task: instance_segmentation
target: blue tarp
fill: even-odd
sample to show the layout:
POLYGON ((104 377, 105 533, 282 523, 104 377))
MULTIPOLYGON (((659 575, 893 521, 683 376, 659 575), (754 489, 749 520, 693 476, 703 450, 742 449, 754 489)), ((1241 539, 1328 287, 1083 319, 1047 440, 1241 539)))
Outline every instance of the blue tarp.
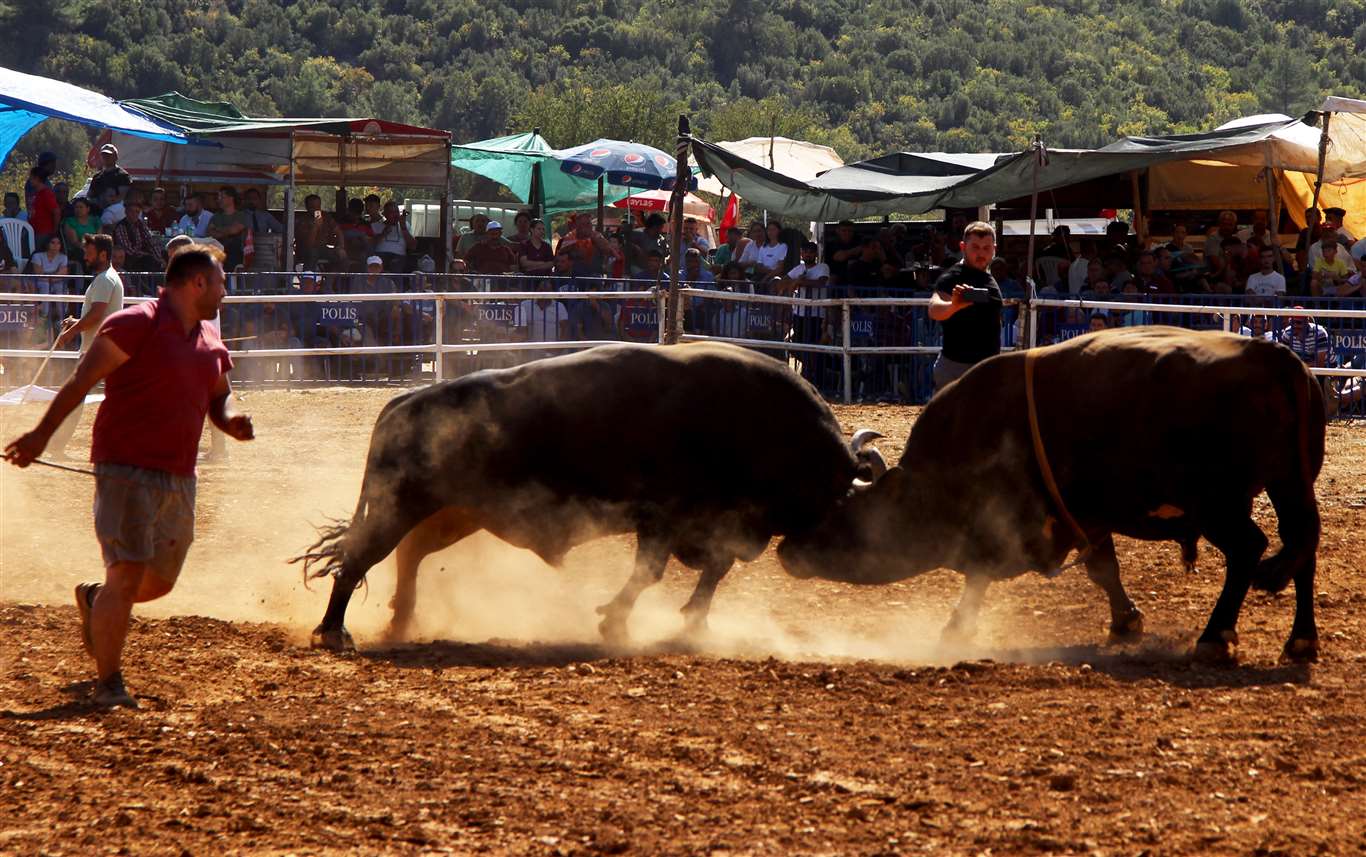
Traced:
POLYGON ((38 124, 48 118, 58 118, 101 128, 108 128, 147 138, 181 144, 186 142, 184 132, 172 125, 152 119, 142 112, 130 109, 101 94, 59 81, 0 67, 0 165, 5 161, 18 141, 38 124))

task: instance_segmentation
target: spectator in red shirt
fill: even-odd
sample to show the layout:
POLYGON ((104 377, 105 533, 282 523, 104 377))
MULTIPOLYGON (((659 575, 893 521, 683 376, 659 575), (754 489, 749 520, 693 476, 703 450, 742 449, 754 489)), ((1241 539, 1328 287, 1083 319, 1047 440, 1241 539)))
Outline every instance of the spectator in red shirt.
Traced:
POLYGON ((164 233, 176 224, 179 218, 179 214, 175 208, 167 203, 166 192, 162 187, 154 188, 151 194, 149 207, 145 211, 144 219, 149 230, 158 233, 164 233))
POLYGON ((42 248, 46 246, 47 238, 57 233, 60 219, 61 209, 49 179, 55 168, 56 156, 50 152, 45 152, 40 157, 37 165, 31 171, 25 188, 28 199, 29 223, 35 234, 35 248, 42 248))
POLYGON ((106 569, 104 582, 78 584, 76 594, 84 646, 95 660, 98 679, 93 696, 98 705, 138 707, 121 677, 121 657, 133 604, 153 600, 171 592, 194 536, 195 457, 206 413, 221 431, 243 442, 254 437, 250 417, 235 413, 230 404, 230 355, 209 323, 217 314, 225 292, 221 250, 197 244, 177 253, 168 266, 160 299, 109 315, 70 379, 64 384, 37 427, 6 446, 5 459, 24 468, 40 456, 57 427, 99 381, 106 380, 106 393, 95 421, 91 456, 96 468, 95 525, 106 569))

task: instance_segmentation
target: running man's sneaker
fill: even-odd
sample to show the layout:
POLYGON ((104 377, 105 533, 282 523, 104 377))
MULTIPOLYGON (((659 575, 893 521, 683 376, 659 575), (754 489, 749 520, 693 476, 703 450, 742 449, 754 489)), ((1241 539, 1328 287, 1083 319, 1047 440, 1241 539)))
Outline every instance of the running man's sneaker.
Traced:
POLYGON ((106 708, 110 708, 122 706, 135 709, 139 707, 136 699, 129 694, 125 686, 120 672, 115 672, 107 678, 97 683, 94 689, 93 698, 96 704, 106 708))
POLYGON ((102 584, 95 582, 79 583, 75 588, 75 598, 80 617, 82 640, 84 648, 87 654, 93 656, 93 645, 90 627, 90 615, 97 592, 102 584))

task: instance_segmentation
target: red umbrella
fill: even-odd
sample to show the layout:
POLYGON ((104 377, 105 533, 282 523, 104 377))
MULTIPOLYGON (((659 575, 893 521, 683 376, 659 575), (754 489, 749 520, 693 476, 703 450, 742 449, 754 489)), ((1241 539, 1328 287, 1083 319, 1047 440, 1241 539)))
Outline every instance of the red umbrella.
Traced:
MULTIPOLYGON (((666 211, 672 195, 672 191, 655 190, 629 196, 612 203, 614 207, 638 211, 666 211)), ((715 213, 713 208, 696 195, 690 193, 685 196, 683 205, 685 217, 690 217, 710 223, 715 221, 715 213)))

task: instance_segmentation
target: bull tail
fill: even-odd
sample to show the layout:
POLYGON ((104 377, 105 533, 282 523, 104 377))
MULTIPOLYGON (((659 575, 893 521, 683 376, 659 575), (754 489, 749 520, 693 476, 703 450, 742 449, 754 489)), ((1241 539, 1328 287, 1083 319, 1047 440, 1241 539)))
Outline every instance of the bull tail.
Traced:
POLYGON ((329 519, 318 527, 318 538, 305 552, 288 560, 290 564, 302 564, 305 588, 311 580, 339 575, 344 565, 345 551, 345 538, 352 523, 346 519, 329 519))
POLYGON ((1282 547, 1276 554, 1261 561, 1253 577, 1253 588, 1272 593, 1282 592, 1306 567, 1312 571, 1320 535, 1320 524, 1314 486, 1324 459, 1326 416, 1323 393, 1316 378, 1296 359, 1297 372, 1291 386, 1291 401, 1296 411, 1293 423, 1296 428, 1294 459, 1281 478, 1268 483, 1267 493, 1276 510, 1282 547))

